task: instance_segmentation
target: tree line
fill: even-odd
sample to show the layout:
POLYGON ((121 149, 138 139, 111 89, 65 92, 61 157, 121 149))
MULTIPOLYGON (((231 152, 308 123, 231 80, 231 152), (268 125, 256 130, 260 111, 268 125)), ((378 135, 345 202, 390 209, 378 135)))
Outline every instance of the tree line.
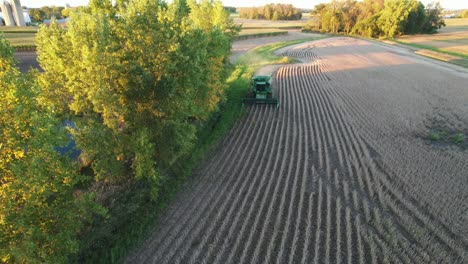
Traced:
POLYGON ((403 34, 432 33, 445 26, 444 20, 440 18, 442 8, 438 2, 429 4, 426 8, 421 2, 414 0, 365 0, 361 2, 350 0, 334 0, 330 3, 317 5, 311 13, 315 20, 303 28, 309 30, 332 33, 341 33, 357 35, 368 37, 392 37, 403 34))
POLYGON ((460 17, 463 18, 468 18, 468 10, 465 10, 461 13, 460 17))
POLYGON ((70 12, 71 8, 67 8, 59 6, 44 6, 40 8, 30 8, 29 10, 29 14, 32 20, 36 22, 41 22, 45 20, 43 19, 50 19, 53 17, 59 19, 68 17, 70 12))
POLYGON ((128 191, 133 186, 138 186, 140 196, 147 200, 157 200, 159 192, 165 183, 165 172, 179 159, 192 151, 200 127, 218 107, 223 99, 232 39, 239 31, 220 1, 175 0, 170 3, 152 0, 91 0, 89 5, 71 13, 67 29, 53 21, 49 27, 42 26, 37 35, 38 60, 43 72, 33 70, 23 75, 16 67, 12 48, 6 40, 0 36, 0 179, 0 261, 8 263, 65 263, 83 247, 79 239, 88 236, 96 217, 108 218, 111 193, 128 191), (77 148, 67 148, 74 142, 77 148), (80 157, 72 157, 77 150, 80 157))
POLYGON ((54 18, 59 19, 67 18, 70 16, 71 12, 75 12, 79 10, 81 7, 72 7, 52 6, 44 6, 40 8, 30 8, 29 10, 29 14, 31 18, 34 22, 42 22, 46 19, 50 19, 54 18))
POLYGON ((289 4, 267 4, 267 5, 260 7, 243 8, 239 8, 239 18, 256 19, 279 20, 300 20, 302 17, 302 11, 289 4))

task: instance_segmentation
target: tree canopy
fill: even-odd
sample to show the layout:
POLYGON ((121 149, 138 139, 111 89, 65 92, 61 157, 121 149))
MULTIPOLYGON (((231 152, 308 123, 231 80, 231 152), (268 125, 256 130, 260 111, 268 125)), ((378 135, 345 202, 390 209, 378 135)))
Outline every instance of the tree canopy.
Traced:
POLYGON ((29 263, 34 262, 57 263, 65 262, 67 255, 78 250, 77 234, 89 218, 89 213, 99 208, 91 202, 89 194, 80 195, 76 186, 86 179, 77 173, 77 166, 65 156, 59 154, 53 146, 62 146, 67 143, 66 130, 58 125, 59 121, 38 100, 41 90, 34 78, 36 73, 24 75, 16 68, 12 50, 6 40, 0 36, 0 109, 1 113, 0 128, 0 261, 10 263, 29 263))
POLYGON ((108 1, 90 1, 90 6, 79 13, 72 13, 68 29, 61 28, 56 24, 41 29, 37 36, 39 61, 45 72, 39 77, 44 90, 42 99, 59 113, 73 120, 79 128, 73 132, 82 153, 82 158, 90 162, 98 180, 125 181, 128 177, 149 180, 157 191, 159 175, 156 162, 168 166, 180 156, 190 150, 195 136, 195 127, 191 120, 205 120, 222 98, 226 75, 224 64, 230 51, 230 35, 236 33, 232 23, 220 2, 202 1, 176 1, 171 6, 162 1, 124 1, 115 7, 108 1))
POLYGON ((445 25, 444 21, 439 17, 442 9, 439 3, 429 4, 426 8, 421 2, 414 0, 384 0, 375 1, 367 0, 360 2, 352 0, 333 0, 330 4, 318 4, 310 14, 318 19, 313 23, 306 26, 305 30, 313 30, 325 32, 337 33, 342 32, 346 34, 354 34, 369 37, 381 37, 390 38, 403 34, 432 33, 441 27, 445 25))
POLYGON ((239 9, 239 14, 240 18, 256 19, 279 20, 300 20, 302 17, 302 11, 289 4, 268 4, 262 7, 242 8, 239 9))
POLYGON ((179 158, 192 150, 199 124, 204 122, 223 100, 232 39, 239 31, 219 1, 176 0, 169 4, 160 0, 91 0, 87 7, 66 10, 71 19, 66 28, 59 26, 54 19, 49 27, 42 26, 37 35, 38 60, 44 72, 33 71, 24 75, 16 68, 12 50, 7 41, 0 37, 0 132, 2 136, 0 146, 0 262, 40 263, 63 263, 80 248, 79 237, 85 235, 95 214, 105 214, 105 200, 110 185, 121 191, 133 184, 149 186, 151 196, 146 199, 158 199, 158 192, 162 184, 162 171, 170 167, 179 158), (75 142, 80 154, 77 160, 57 149, 71 142, 75 142))

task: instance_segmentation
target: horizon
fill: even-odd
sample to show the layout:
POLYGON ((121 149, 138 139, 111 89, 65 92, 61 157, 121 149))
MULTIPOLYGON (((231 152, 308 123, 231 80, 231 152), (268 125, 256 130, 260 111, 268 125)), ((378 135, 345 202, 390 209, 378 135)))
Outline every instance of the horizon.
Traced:
MULTIPOLYGON (((285 0, 281 1, 267 0, 257 0, 253 5, 252 1, 242 0, 224 0, 222 1, 225 6, 240 7, 244 7, 263 6, 270 3, 276 3, 291 4, 298 8, 309 9, 313 9, 317 4, 330 2, 330 0, 285 0)), ((21 2, 22 6, 25 6, 29 8, 37 8, 45 6, 65 6, 68 4, 73 7, 87 5, 89 2, 89 0, 46 0, 42 1, 30 0, 22 0, 21 2)), ((450 0, 441 0, 439 1, 444 9, 457 10, 464 9, 468 9, 468 1, 450 0)), ((425 5, 436 1, 430 0, 419 0, 425 5)))

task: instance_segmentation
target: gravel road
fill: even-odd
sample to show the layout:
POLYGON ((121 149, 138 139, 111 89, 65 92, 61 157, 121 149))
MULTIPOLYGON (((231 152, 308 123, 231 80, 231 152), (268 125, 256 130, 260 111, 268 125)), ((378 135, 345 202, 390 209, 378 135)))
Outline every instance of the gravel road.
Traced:
POLYGON ((21 72, 26 73, 30 68, 34 68, 39 69, 40 67, 38 62, 37 61, 37 55, 35 51, 21 51, 15 53, 15 57, 18 62, 18 67, 20 68, 21 72))

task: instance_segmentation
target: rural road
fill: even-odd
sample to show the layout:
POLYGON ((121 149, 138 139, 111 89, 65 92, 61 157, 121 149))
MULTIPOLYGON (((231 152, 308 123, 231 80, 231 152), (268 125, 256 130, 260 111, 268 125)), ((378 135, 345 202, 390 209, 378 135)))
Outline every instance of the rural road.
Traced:
POLYGON ((466 70, 449 66, 413 55, 405 50, 362 40, 340 37, 305 43, 280 50, 281 54, 299 58, 306 63, 283 66, 274 75, 282 107, 251 106, 246 116, 228 135, 211 158, 207 160, 167 209, 143 246, 126 259, 127 263, 361 263, 468 263, 468 150, 449 142, 432 142, 428 139, 430 132, 438 129, 468 134, 468 74, 466 70))
POLYGON ((39 69, 39 64, 37 61, 37 55, 35 51, 20 51, 22 52, 17 52, 15 53, 15 57, 18 62, 18 66, 23 73, 27 72, 30 68, 35 68, 39 69))

